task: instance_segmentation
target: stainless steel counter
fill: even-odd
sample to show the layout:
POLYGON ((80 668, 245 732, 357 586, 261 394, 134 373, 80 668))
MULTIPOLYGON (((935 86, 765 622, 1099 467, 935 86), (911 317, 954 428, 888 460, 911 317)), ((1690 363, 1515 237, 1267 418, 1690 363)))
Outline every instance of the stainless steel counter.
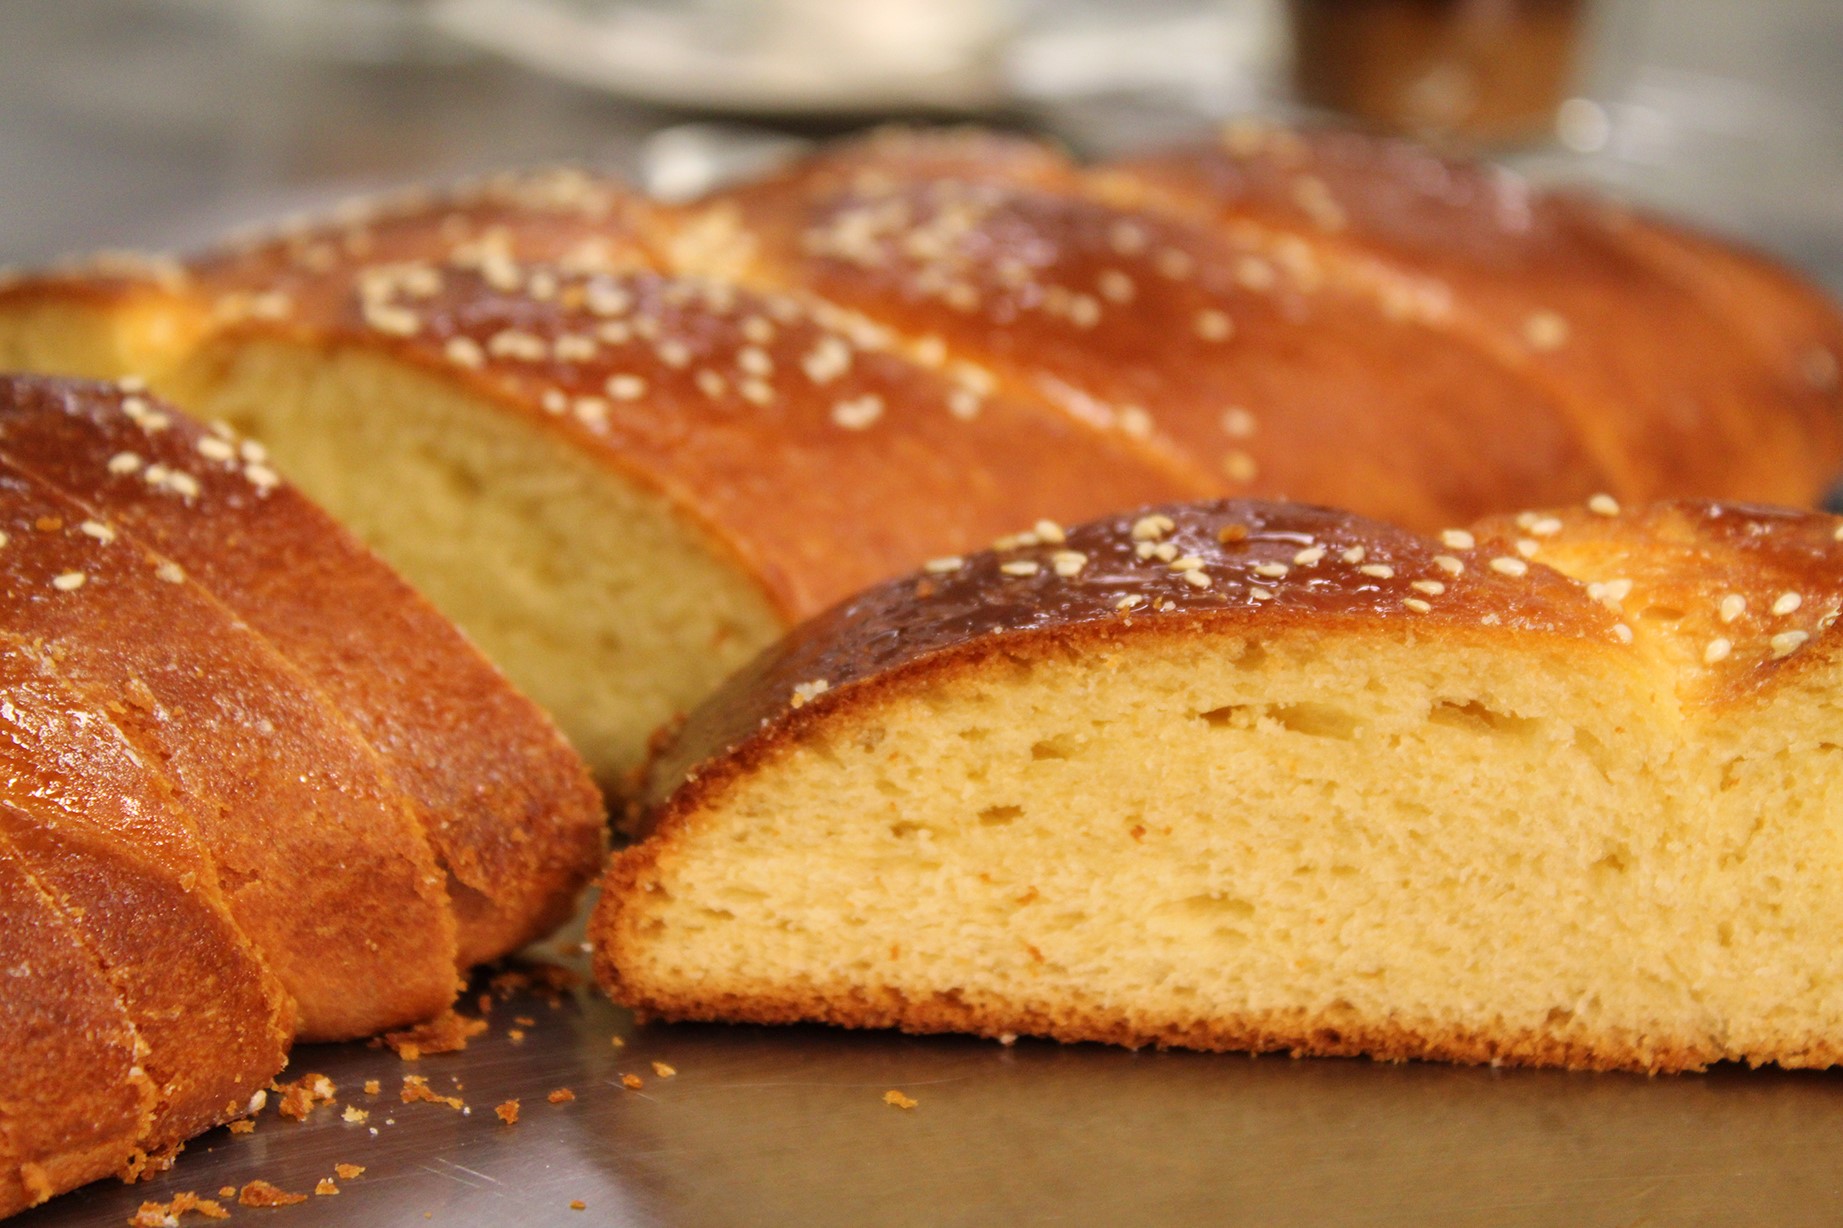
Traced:
POLYGON ((123 1224, 142 1201, 261 1179, 304 1193, 343 1162, 367 1167, 337 1195, 274 1211, 231 1207, 235 1221, 302 1228, 323 1224, 748 1226, 1233 1225, 1571 1225, 1817 1225, 1843 1221, 1843 1075, 1719 1069, 1707 1075, 1664 1078, 1148 1051, 794 1029, 635 1025, 588 987, 553 1007, 526 995, 495 1006, 491 1030, 463 1052, 409 1062, 365 1045, 302 1047, 288 1073, 324 1072, 337 1083, 337 1101, 299 1123, 278 1118, 273 1101, 250 1136, 219 1130, 194 1141, 169 1174, 137 1187, 102 1182, 17 1219, 18 1228, 123 1224), (471 1112, 398 1099, 405 1073, 425 1074, 433 1091, 463 1098, 471 1112), (502 1126, 492 1110, 509 1097, 522 1101, 518 1125, 502 1126), (371 1111, 363 1125, 340 1119, 347 1103, 371 1111), (896 1089, 918 1102, 907 1111, 883 1102, 896 1089), (508 1038, 518 1016, 532 1020, 521 1044, 508 1038), (552 1106, 546 1094, 567 1086, 576 1100, 552 1106), (638 1091, 620 1085, 623 1072, 642 1076, 638 1091), (367 1078, 381 1080, 381 1095, 361 1093, 367 1078), (655 1060, 678 1071, 661 1079, 655 1060))

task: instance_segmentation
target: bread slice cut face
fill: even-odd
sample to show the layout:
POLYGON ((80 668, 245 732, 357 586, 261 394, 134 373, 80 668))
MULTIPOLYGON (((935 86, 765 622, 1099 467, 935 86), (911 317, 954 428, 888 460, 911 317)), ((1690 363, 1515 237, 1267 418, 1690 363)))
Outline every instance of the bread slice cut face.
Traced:
POLYGON ((1831 517, 1716 504, 1668 504, 1624 513, 1603 497, 1591 509, 1523 515, 1430 539, 1318 508, 1241 502, 1168 507, 1067 531, 1050 527, 875 589, 805 625, 698 710, 654 765, 648 835, 614 859, 593 929, 600 975, 616 998, 649 1016, 1025 1034, 1120 1043, 1672 1071, 1729 1059, 1823 1067, 1843 1054, 1843 770, 1837 614, 1843 603, 1843 531, 1831 517))

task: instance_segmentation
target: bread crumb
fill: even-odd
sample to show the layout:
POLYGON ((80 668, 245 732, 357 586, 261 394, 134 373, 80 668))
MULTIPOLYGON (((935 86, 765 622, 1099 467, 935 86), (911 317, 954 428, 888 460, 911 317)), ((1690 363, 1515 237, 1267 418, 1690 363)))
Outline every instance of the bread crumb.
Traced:
POLYGON ((237 1196, 238 1192, 237 1187, 228 1185, 220 1187, 219 1194, 220 1198, 231 1198, 237 1196))
POLYGON ((512 1028, 507 1030, 507 1036, 510 1042, 514 1044, 521 1044, 527 1035, 523 1029, 516 1028, 512 1028))
POLYGON ((569 1208, 578 1211, 586 1210, 586 1203, 581 1200, 572 1200, 569 1204, 569 1208))
POLYGON ((520 1114, 520 1101, 516 1099, 509 1099, 496 1106, 494 1112, 505 1126, 510 1126, 518 1123, 520 1114))
POLYGON ((329 1178, 322 1178, 316 1184, 314 1191, 315 1196, 329 1196, 338 1195, 341 1191, 334 1181, 329 1178))
POLYGON ((284 1191, 269 1182, 258 1179, 244 1185, 238 1195, 238 1204, 250 1207, 275 1207, 299 1204, 308 1200, 308 1195, 284 1191))
POLYGON ((624 1038, 618 1035, 611 1036, 611 1048, 620 1049, 624 1048, 626 1043, 624 1038))
POLYGON ((287 1084, 271 1083, 271 1089, 280 1094, 278 1113, 282 1116, 295 1120, 304 1120, 318 1104, 332 1102, 336 1093, 336 1085, 323 1074, 309 1073, 287 1084))
POLYGON ((430 1089, 424 1076, 410 1075, 404 1078, 399 1097, 403 1103, 425 1102, 445 1105, 458 1111, 464 1107, 461 1098, 442 1095, 430 1089))
MULTIPOLYGON (((194 1192, 187 1191, 176 1194, 169 1203, 143 1202, 135 1215, 128 1222, 131 1228, 172 1228, 185 1214, 196 1214, 206 1219, 219 1220, 230 1218, 229 1212, 216 1200, 202 1199, 194 1192)), ((227 1187, 229 1195, 235 1193, 234 1187, 227 1187)))
POLYGON ((900 1091, 892 1089, 884 1093, 883 1100, 885 1104, 904 1110, 911 1110, 917 1106, 917 1100, 907 1096, 900 1091))
POLYGON ((574 1101, 576 1097, 574 1091, 566 1087, 553 1090, 547 1096, 548 1102, 554 1105, 574 1101))
POLYGON ((342 1180, 349 1180, 357 1178, 366 1172, 366 1167, 347 1163, 340 1163, 335 1165, 335 1172, 337 1177, 342 1180))
POLYGON ((395 1051, 403 1061, 418 1061, 422 1055, 463 1051, 471 1038, 487 1030, 487 1021, 461 1016, 450 1007, 440 1015, 408 1029, 386 1033, 382 1038, 383 1043, 395 1051))
POLYGON ((620 1075, 620 1084, 629 1090, 640 1090, 644 1085, 643 1079, 638 1075, 630 1073, 624 1073, 620 1075))
POLYGON ((228 1124, 229 1131, 233 1134, 249 1134, 254 1132, 256 1123, 253 1119, 246 1118, 233 1121, 228 1124))
POLYGON ((677 1072, 675 1068, 661 1061, 654 1061, 650 1063, 656 1076, 662 1078, 669 1078, 675 1076, 677 1072))
POLYGON ((364 1081, 363 1088, 364 1093, 368 1095, 375 1095, 380 1094, 381 1090, 380 1080, 372 1079, 364 1081))
POLYGON ((368 1120, 369 1112, 349 1105, 343 1111, 342 1118, 346 1123, 361 1124, 368 1120))

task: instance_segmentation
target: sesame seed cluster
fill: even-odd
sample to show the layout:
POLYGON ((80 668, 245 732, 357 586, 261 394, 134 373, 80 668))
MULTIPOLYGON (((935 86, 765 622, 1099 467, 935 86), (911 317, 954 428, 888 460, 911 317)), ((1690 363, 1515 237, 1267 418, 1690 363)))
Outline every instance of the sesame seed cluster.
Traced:
POLYGON ((760 484, 813 488, 827 446, 847 451, 833 472, 860 465, 856 442, 974 476, 963 488, 991 492, 970 541, 1034 511, 1074 519, 1150 497, 1281 496, 1353 507, 1395 522, 1431 528, 1516 502, 1567 500, 1587 490, 1676 489, 1804 502, 1843 452, 1836 356, 1843 343, 1835 314, 1677 233, 1606 208, 1544 195, 1514 176, 1443 160, 1411 145, 1240 121, 1203 145, 1083 168, 1037 143, 976 132, 891 132, 827 148, 788 170, 679 208, 645 201, 610 178, 573 170, 499 176, 444 192, 409 192, 283 223, 189 264, 106 255, 91 271, 201 297, 213 328, 355 339, 485 387, 623 465, 676 488, 731 485, 686 443, 723 429, 794 431, 806 459, 760 484), (1103 498, 1058 502, 1021 485, 1042 479, 1011 450, 1021 442, 1043 455, 1111 457, 1141 473, 1103 498), (1710 440, 1755 440, 1763 379, 1799 424, 1783 448, 1709 446, 1710 440), (990 426, 997 400, 1018 429, 990 426), (1784 335, 1760 349, 1761 320, 1784 335))
POLYGON ((1304 505, 1242 501, 1162 506, 1069 529, 1044 519, 980 552, 932 559, 911 576, 879 586, 805 624, 695 713, 670 762, 692 762, 821 699, 828 702, 938 654, 980 651, 1039 636, 1120 637, 1234 627, 1257 637, 1293 628, 1370 627, 1394 636, 1527 635, 1598 645, 1594 650, 1629 654, 1634 670, 1663 669, 1687 704, 1722 704, 1756 693, 1825 638, 1843 610, 1843 525, 1833 516, 1683 501, 1626 509, 1603 493, 1573 507, 1497 518, 1424 536, 1344 513, 1304 505))

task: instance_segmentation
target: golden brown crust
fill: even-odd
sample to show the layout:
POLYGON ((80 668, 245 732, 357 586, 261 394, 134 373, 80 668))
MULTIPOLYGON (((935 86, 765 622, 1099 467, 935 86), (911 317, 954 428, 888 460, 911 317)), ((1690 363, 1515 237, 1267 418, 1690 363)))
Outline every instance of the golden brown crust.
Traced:
POLYGON ((134 299, 168 295, 174 342, 161 369, 259 337, 374 350, 435 372, 568 439, 626 478, 667 494, 793 619, 898 569, 1043 515, 1075 520, 1152 499, 1271 494, 1335 503, 1425 529, 1513 506, 1570 501, 1604 488, 1625 499, 1680 494, 1814 502, 1843 456, 1843 409, 1835 374, 1843 323, 1821 296, 1755 258, 1655 221, 1532 190, 1514 178, 1350 132, 1287 133, 1243 125, 1213 144, 1084 170, 1039 143, 978 133, 890 133, 829 147, 789 171, 679 209, 645 203, 610 180, 566 172, 364 205, 211 254, 185 268, 109 269, 95 282, 23 282, 6 301, 134 299))
MULTIPOLYGON (((1833 374, 1843 322, 1817 295, 1751 257, 1654 219, 1625 215, 1593 201, 1537 191, 1509 173, 1443 159, 1415 144, 1332 130, 1297 132, 1239 123, 1210 145, 1125 161, 1098 170, 1093 178, 1112 198, 1194 213, 1257 241, 1301 243, 1323 263, 1327 282, 1348 284, 1423 316, 1452 342, 1487 356, 1518 380, 1548 392, 1605 476, 1604 488, 1631 500, 1696 495, 1808 504, 1832 477, 1843 453, 1843 403, 1834 380, 1811 379, 1826 363, 1833 374)), ((1567 501, 1582 493, 1543 485, 1517 501, 1526 505, 1567 501)))
MULTIPOLYGON (((92 706, 108 711, 138 751, 166 765, 225 881, 233 912, 300 1006, 303 1035, 328 1039, 362 1034, 435 1013, 453 996, 454 925, 439 872, 402 794, 381 776, 374 754, 327 711, 297 670, 179 573, 160 574, 166 564, 117 525, 88 530, 85 510, 0 459, 0 530, 7 533, 6 607, 13 632, 42 646, 58 672, 92 706), (353 984, 375 984, 376 995, 355 996, 353 984)), ((162 486, 184 515, 185 484, 162 486)))
POLYGON ((379 750, 394 780, 415 800, 435 854, 450 876, 462 967, 502 956, 556 927, 600 859, 603 806, 578 759, 543 713, 521 695, 438 613, 335 522, 288 486, 266 482, 266 456, 174 416, 162 430, 149 432, 121 410, 122 393, 86 385, 40 381, 9 386, 0 398, 0 456, 82 503, 94 516, 130 531, 180 568, 310 676, 316 689, 379 750), (171 492, 144 480, 149 465, 192 477, 198 486, 178 516, 171 492), (127 454, 141 462, 133 472, 113 472, 110 463, 127 454))
MULTIPOLYGON (((199 837, 166 781, 148 760, 137 756, 110 719, 56 680, 49 664, 9 633, 0 639, 0 783, 0 826, 23 865, 58 906, 118 994, 147 1051, 143 1064, 159 1095, 153 1120, 137 1143, 148 1153, 160 1152, 225 1118, 227 1105, 240 1105, 282 1066, 295 1024, 294 1004, 236 924, 199 837)), ((66 1071, 66 1078, 89 1078, 89 1071, 66 1071)))
POLYGON ((149 1121, 155 1102, 154 1088, 139 1070, 139 1041, 125 1008, 55 903, 32 879, 4 831, 0 831, 0 969, 6 974, 6 992, 0 995, 0 1082, 0 1217, 34 1205, 60 1190, 109 1174, 126 1160, 149 1121))

